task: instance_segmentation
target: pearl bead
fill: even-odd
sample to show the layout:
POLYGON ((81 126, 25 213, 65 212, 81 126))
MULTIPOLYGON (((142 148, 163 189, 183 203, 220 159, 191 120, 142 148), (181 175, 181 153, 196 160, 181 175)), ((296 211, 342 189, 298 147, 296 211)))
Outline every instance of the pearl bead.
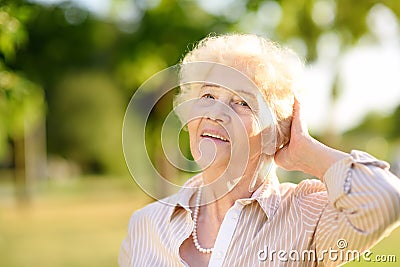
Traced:
POLYGON ((200 187, 197 194, 196 200, 193 217, 194 224, 194 228, 192 234, 192 236, 193 242, 197 250, 202 253, 209 254, 213 252, 213 248, 202 248, 199 243, 197 233, 197 227, 199 208, 200 210, 201 193, 202 187, 200 187))

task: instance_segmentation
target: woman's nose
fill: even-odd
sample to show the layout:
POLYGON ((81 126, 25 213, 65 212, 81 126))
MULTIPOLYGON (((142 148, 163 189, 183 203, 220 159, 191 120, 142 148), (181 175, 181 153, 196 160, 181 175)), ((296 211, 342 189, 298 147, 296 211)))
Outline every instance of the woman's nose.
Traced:
POLYGON ((207 118, 223 124, 229 123, 231 120, 231 114, 233 111, 229 106, 221 102, 217 101, 215 101, 215 103, 211 106, 210 106, 208 111, 205 115, 207 118))

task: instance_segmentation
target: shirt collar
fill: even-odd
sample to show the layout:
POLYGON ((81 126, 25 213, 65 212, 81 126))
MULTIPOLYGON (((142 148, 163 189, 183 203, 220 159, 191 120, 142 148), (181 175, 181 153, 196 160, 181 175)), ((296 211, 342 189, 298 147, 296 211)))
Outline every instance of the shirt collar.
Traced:
MULTIPOLYGON (((271 220, 280 205, 281 199, 280 187, 279 181, 276 175, 270 175, 260 187, 254 192, 250 198, 237 200, 245 205, 249 204, 255 201, 257 201, 260 206, 265 213, 269 220, 271 220)), ((170 221, 173 217, 173 216, 178 210, 182 208, 191 213, 189 201, 196 192, 198 188, 203 182, 201 174, 197 174, 186 182, 178 192, 174 196, 170 203, 172 204, 171 211, 169 215, 170 221)))
POLYGON ((270 221, 274 215, 279 207, 281 200, 280 184, 278 179, 275 174, 269 176, 266 180, 260 187, 253 195, 267 216, 270 221))
POLYGON ((173 198, 170 202, 172 205, 171 211, 169 217, 170 221, 177 210, 178 211, 181 208, 185 209, 186 211, 191 212, 190 207, 190 203, 189 203, 191 198, 196 192, 203 182, 201 174, 198 174, 188 180, 182 187, 173 197, 173 198))

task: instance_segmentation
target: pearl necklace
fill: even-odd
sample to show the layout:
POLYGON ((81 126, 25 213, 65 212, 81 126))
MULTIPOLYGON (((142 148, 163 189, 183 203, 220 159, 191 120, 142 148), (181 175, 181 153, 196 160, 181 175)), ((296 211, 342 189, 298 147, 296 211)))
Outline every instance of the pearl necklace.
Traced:
POLYGON ((196 200, 193 217, 194 224, 194 228, 192 234, 192 236, 193 242, 197 250, 202 253, 209 254, 213 252, 213 248, 202 248, 199 243, 197 235, 197 231, 198 213, 199 213, 201 196, 202 187, 200 187, 197 194, 196 200))

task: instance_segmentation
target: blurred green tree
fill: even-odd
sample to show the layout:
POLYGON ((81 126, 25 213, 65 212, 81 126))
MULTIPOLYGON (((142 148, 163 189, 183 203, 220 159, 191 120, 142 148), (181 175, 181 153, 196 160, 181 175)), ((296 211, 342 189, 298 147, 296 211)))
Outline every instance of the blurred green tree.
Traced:
POLYGON ((119 93, 117 87, 106 73, 98 71, 79 71, 81 72, 67 74, 61 79, 55 89, 53 102, 49 103, 49 108, 53 114, 48 117, 48 125, 57 125, 48 134, 50 147, 67 158, 79 162, 84 171, 89 172, 122 174, 126 169, 123 163, 122 149, 115 149, 121 146, 121 133, 125 102, 119 93))
MULTIPOLYGON (((34 131, 43 124, 45 111, 44 92, 40 86, 26 78, 23 73, 13 68, 13 64, 16 59, 18 50, 27 44, 28 36, 25 25, 29 21, 31 14, 29 7, 22 4, 8 4, 5 2, 0 5, 0 159, 8 158, 7 166, 14 165, 14 176, 17 187, 17 193, 18 199, 23 200, 27 199, 29 195, 28 188, 28 176, 32 176, 35 171, 35 167, 29 168, 27 167, 32 158, 28 152, 33 150, 35 140, 34 131)), ((38 160, 41 155, 37 155, 38 160)))
POLYGON ((29 132, 43 117, 43 113, 45 109, 44 102, 43 91, 41 87, 28 79, 20 72, 12 68, 12 64, 15 60, 18 49, 25 45, 29 36, 24 25, 30 18, 30 10, 25 6, 4 5, 0 7, 0 106, 0 158, 5 155, 9 138, 14 140, 23 138, 25 132, 29 132))
MULTIPOLYGON (((177 63, 189 43, 193 43, 209 33, 209 24, 219 24, 216 19, 202 10, 193 2, 170 1, 153 7, 136 7, 141 14, 140 22, 122 20, 116 16, 114 21, 111 14, 109 19, 98 17, 68 2, 53 6, 32 5, 35 15, 27 26, 30 38, 29 45, 20 51, 16 66, 26 72, 31 79, 43 85, 48 103, 47 125, 48 153, 55 155, 60 155, 80 164, 86 172, 113 173, 126 171, 121 149, 114 149, 121 146, 121 135, 123 112, 132 93, 147 79, 156 72, 177 63), (190 8, 197 16, 186 13, 186 8, 190 8), (97 134, 101 134, 102 141, 97 139, 97 134)), ((160 115, 153 115, 154 126, 158 123, 166 109, 159 109, 160 115)))
POLYGON ((399 104, 392 114, 386 115, 374 112, 370 112, 356 127, 345 132, 343 136, 344 142, 343 146, 356 148, 362 150, 366 150, 380 158, 388 161, 392 161, 394 156, 400 151, 400 130, 399 126, 400 118, 400 106, 399 104), (354 147, 354 144, 358 144, 359 147, 354 147))

